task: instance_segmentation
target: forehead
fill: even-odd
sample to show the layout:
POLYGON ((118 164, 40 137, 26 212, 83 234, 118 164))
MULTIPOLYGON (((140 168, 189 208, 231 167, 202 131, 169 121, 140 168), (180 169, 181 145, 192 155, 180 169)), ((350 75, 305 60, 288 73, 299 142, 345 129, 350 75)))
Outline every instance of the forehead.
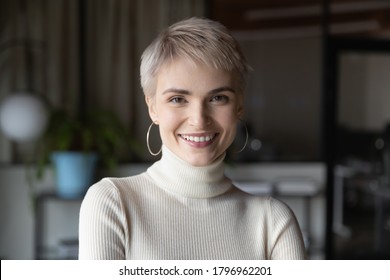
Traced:
POLYGON ((157 93, 165 87, 183 87, 186 89, 205 87, 209 90, 213 87, 217 87, 226 86, 235 87, 235 82, 234 75, 230 72, 212 67, 203 63, 195 62, 191 60, 177 58, 166 62, 162 65, 156 77, 157 81, 157 93))

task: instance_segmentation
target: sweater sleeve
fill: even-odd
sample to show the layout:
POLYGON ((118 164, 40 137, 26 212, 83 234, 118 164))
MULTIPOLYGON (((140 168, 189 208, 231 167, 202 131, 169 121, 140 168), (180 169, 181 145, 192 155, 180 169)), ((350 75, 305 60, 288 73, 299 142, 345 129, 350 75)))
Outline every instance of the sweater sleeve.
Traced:
POLYGON ((122 203, 121 202, 119 190, 107 179, 103 180, 90 187, 81 205, 79 220, 79 259, 101 260, 106 259, 116 260, 125 259, 125 253, 127 225, 122 203))
POLYGON ((270 258, 277 260, 299 260, 306 259, 306 252, 301 231, 299 225, 295 216, 291 209, 284 203, 276 199, 271 199, 270 204, 272 219, 272 226, 270 227, 272 231, 270 235, 272 239, 270 251, 270 258))

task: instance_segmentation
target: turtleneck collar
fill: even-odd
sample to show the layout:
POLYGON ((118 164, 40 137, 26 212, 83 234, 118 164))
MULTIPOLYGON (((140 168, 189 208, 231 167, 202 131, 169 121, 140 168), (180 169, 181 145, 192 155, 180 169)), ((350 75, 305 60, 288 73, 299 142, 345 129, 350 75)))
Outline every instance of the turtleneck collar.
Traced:
POLYGON ((199 167, 193 166, 181 159, 172 152, 167 147, 163 146, 162 151, 162 158, 151 166, 147 171, 149 175, 153 178, 158 186, 169 192, 182 196, 190 198, 209 198, 217 196, 227 191, 231 186, 231 181, 224 175, 224 161, 225 155, 223 155, 210 165, 199 167))

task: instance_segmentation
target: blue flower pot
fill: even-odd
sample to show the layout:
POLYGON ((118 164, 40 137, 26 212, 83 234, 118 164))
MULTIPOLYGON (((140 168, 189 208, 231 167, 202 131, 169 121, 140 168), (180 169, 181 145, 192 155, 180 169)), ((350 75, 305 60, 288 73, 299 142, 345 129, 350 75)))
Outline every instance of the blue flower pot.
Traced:
POLYGON ((69 199, 82 198, 85 194, 89 186, 93 183, 97 160, 98 158, 96 153, 74 152, 55 152, 51 154, 51 159, 54 165, 56 173, 56 184, 58 196, 69 199))

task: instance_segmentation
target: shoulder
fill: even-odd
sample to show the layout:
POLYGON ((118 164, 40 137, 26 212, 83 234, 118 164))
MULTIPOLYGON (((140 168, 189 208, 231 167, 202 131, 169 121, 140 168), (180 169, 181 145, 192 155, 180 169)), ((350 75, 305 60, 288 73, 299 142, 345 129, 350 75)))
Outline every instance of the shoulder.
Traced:
POLYGON ((278 199, 273 197, 269 197, 268 200, 269 206, 271 211, 273 215, 280 216, 288 216, 286 217, 293 215, 293 213, 290 207, 284 202, 278 199))
POLYGON ((273 226, 278 227, 283 227, 291 223, 296 223, 296 219, 295 215, 290 207, 284 202, 274 197, 269 196, 266 200, 267 214, 268 217, 270 221, 272 221, 273 226))
POLYGON ((237 199, 258 205, 260 205, 270 211, 272 207, 280 208, 284 208, 286 206, 284 203, 277 199, 267 194, 262 195, 254 194, 245 191, 233 184, 230 193, 235 199, 237 199))
POLYGON ((234 186, 232 190, 232 195, 242 201, 246 204, 256 208, 259 211, 267 216, 272 220, 277 219, 279 220, 284 218, 288 219, 295 216, 294 215, 290 207, 285 203, 277 198, 273 197, 269 195, 256 195, 248 193, 234 186))
POLYGON ((148 179, 146 173, 141 173, 141 174, 129 177, 111 178, 107 177, 102 179, 91 186, 88 190, 84 198, 83 203, 85 205, 95 204, 99 205, 110 204, 119 204, 124 201, 130 199, 140 193, 144 186, 148 186, 148 179))
POLYGON ((135 191, 143 185, 148 184, 149 181, 146 173, 142 173, 134 176, 124 177, 107 177, 102 179, 96 183, 91 186, 88 190, 87 194, 93 194, 97 195, 102 194, 110 194, 135 191))

